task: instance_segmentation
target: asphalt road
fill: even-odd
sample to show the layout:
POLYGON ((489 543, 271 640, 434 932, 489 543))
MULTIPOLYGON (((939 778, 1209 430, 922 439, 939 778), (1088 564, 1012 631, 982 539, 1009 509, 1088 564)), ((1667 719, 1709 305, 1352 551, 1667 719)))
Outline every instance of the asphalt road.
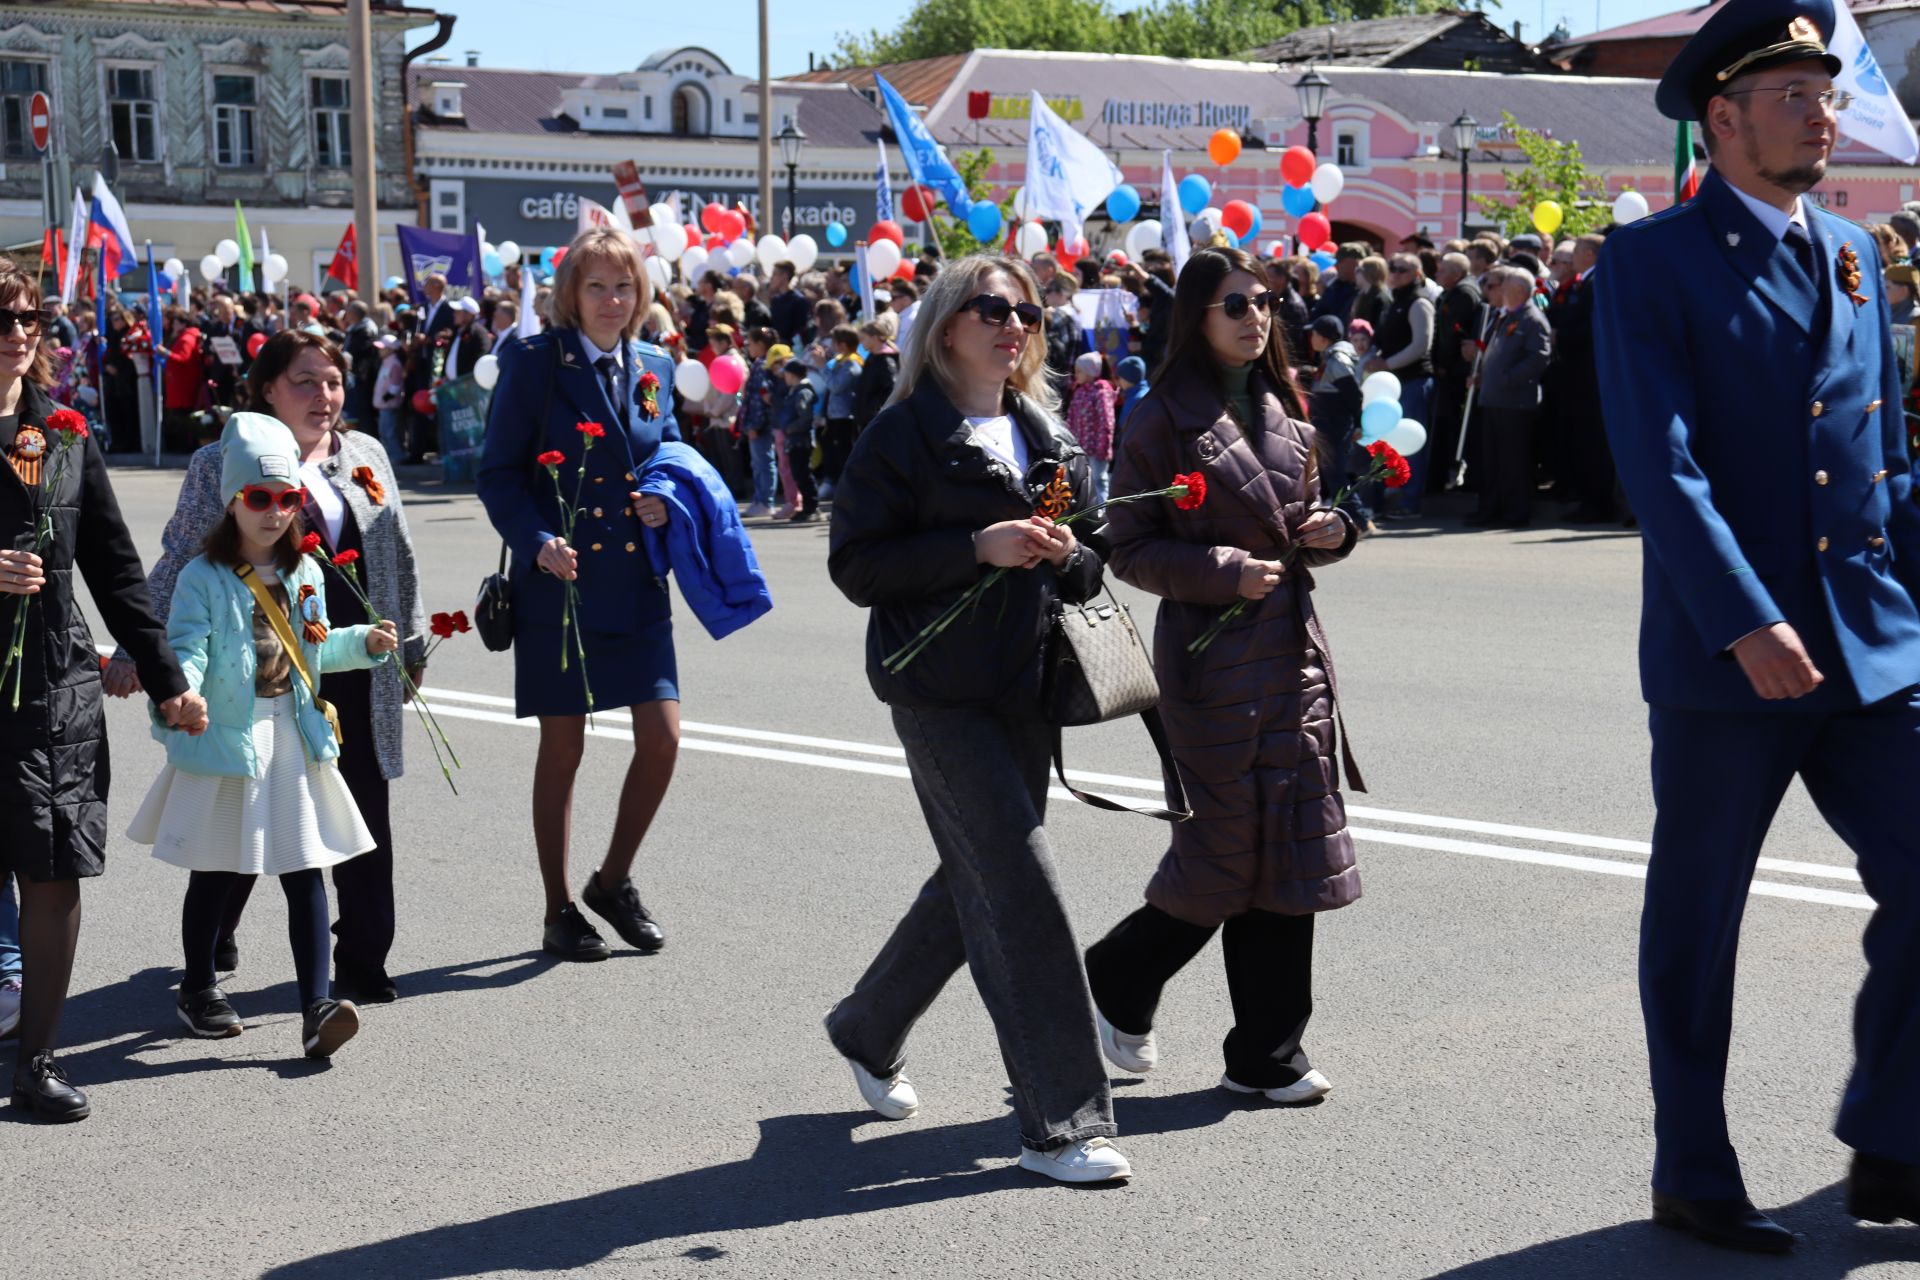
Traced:
MULTIPOLYGON (((683 616, 680 647, 687 739, 677 780, 641 857, 640 887, 671 936, 664 953, 577 967, 545 961, 527 811, 533 729, 511 721, 511 665, 465 637, 437 659, 428 688, 465 762, 455 799, 410 723, 408 777, 396 787, 402 1001, 366 1011, 364 1032, 328 1067, 301 1059, 282 899, 263 885, 242 928, 243 969, 225 984, 250 1029, 235 1041, 185 1039, 171 1009, 183 875, 116 835, 109 874, 92 884, 63 1057, 96 1113, 74 1127, 0 1124, 6 1270, 31 1277, 895 1276, 1720 1277, 1920 1276, 1920 1230, 1856 1226, 1840 1209, 1845 1153, 1828 1131, 1850 1058, 1848 1026, 1867 911, 1847 853, 1796 790, 1775 826, 1748 919, 1730 1090, 1732 1123, 1754 1197, 1804 1237, 1794 1258, 1761 1262, 1716 1252, 1646 1224, 1650 1107, 1634 981, 1635 929, 1651 813, 1633 655, 1640 543, 1630 532, 1556 528, 1470 535, 1445 520, 1368 542, 1318 590, 1370 795, 1351 797, 1367 896, 1320 923, 1311 1054, 1337 1087, 1325 1104, 1292 1111, 1238 1101, 1215 1087, 1229 1004, 1213 949, 1174 981, 1161 1012, 1162 1068, 1115 1084, 1122 1144, 1138 1174, 1126 1188, 1066 1189, 1012 1168, 1018 1144, 989 1024, 964 975, 934 1006, 909 1048, 922 1114, 893 1124, 867 1113, 819 1027, 934 864, 888 725, 862 676, 862 617, 826 581, 824 526, 768 528, 755 539, 778 603, 774 615, 720 644, 683 616)), ((1083 943, 1133 907, 1165 839, 1160 825, 1056 800, 1049 829, 1083 943)), ((472 495, 423 481, 404 490, 432 609, 466 608, 498 549, 472 495)), ((605 839, 626 754, 612 715, 589 751, 576 804, 577 882, 605 839)), ((1143 796, 1155 762, 1136 724, 1073 732, 1068 759, 1113 792, 1143 796)), ((137 704, 112 704, 116 829, 122 831, 162 761, 137 704)), ((115 483, 150 556, 179 475, 128 470, 115 483)))

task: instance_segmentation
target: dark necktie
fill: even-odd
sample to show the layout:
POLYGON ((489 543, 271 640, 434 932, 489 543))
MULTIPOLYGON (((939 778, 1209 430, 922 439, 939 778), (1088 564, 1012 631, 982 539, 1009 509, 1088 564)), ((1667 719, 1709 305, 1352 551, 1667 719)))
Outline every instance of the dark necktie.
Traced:
POLYGON ((1813 247, 1805 232, 1798 223, 1790 223, 1783 239, 1809 281, 1817 283, 1817 275, 1813 247))
POLYGON ((603 387, 609 401, 616 413, 619 424, 624 428, 627 417, 625 406, 622 400, 615 359, 612 355, 603 355, 596 360, 595 364, 601 376, 603 387))

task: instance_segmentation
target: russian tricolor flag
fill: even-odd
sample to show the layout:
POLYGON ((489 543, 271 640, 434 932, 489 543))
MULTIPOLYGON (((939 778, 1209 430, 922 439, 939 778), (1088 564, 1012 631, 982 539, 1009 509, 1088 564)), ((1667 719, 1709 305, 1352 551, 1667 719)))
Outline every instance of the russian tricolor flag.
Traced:
POLYGON ((119 275, 122 262, 131 262, 137 259, 129 225, 121 205, 111 192, 102 176, 96 172, 92 193, 90 221, 87 238, 88 245, 98 249, 104 280, 109 288, 119 275))

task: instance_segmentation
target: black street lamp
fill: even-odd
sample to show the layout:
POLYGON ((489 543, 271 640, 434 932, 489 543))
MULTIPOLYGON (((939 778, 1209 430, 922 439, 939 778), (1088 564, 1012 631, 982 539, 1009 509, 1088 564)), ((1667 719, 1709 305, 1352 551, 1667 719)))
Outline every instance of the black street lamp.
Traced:
POLYGON ((806 135, 798 129, 790 116, 774 139, 780 147, 788 178, 788 198, 785 216, 785 229, 787 236, 791 238, 797 203, 797 171, 801 155, 806 142, 806 135))
POLYGON ((1469 161, 1470 153, 1477 138, 1478 122, 1464 111, 1451 125, 1453 140, 1460 160, 1461 188, 1460 237, 1466 239, 1469 204, 1469 161))
POLYGON ((1301 113, 1308 127, 1307 149, 1318 155, 1317 123, 1322 116, 1326 96, 1332 85, 1329 81, 1310 65, 1307 71, 1294 85, 1298 96, 1301 113))

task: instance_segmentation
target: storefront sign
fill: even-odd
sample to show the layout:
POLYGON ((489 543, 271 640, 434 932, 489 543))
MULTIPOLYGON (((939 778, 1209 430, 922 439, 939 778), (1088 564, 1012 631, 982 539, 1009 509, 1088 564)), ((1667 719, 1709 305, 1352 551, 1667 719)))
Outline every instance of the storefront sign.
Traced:
POLYGON ((1112 125, 1168 128, 1166 129, 1231 127, 1244 133, 1249 130, 1252 120, 1251 108, 1245 104, 1204 101, 1191 103, 1109 99, 1104 105, 1098 121, 1112 125))
MULTIPOLYGON (((1031 108, 1031 96, 1023 93, 1018 95, 994 94, 990 97, 984 118, 1025 120, 1029 117, 1031 108)), ((1045 99, 1049 107, 1064 120, 1077 121, 1085 118, 1084 104, 1078 96, 1045 99)))

